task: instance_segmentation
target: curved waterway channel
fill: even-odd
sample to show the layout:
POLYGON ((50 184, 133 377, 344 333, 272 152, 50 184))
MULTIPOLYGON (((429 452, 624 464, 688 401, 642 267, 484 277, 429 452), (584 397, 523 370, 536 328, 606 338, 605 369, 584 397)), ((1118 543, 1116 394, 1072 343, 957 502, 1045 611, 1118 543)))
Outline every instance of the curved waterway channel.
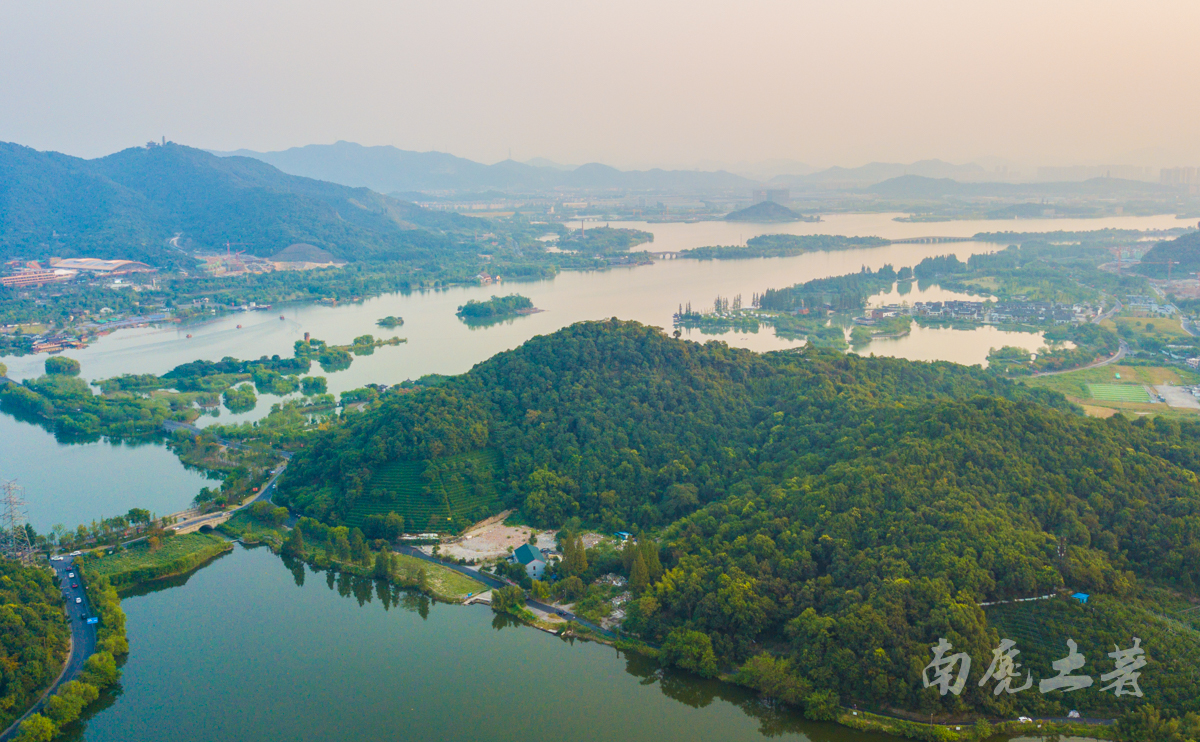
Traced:
MULTIPOLYGON (((489 739, 549 736, 580 740, 739 740, 766 736, 847 742, 882 739, 771 709, 736 687, 658 671, 652 662, 595 644, 572 646, 536 630, 499 625, 487 609, 436 605, 408 596, 391 606, 370 583, 346 582, 285 565, 268 551, 240 549, 169 588, 126 598, 131 653, 119 693, 108 696, 97 713, 72 735, 78 740, 174 739, 186 740, 489 739)), ((70 356, 81 361, 83 377, 94 380, 126 373, 161 373, 189 360, 285 355, 306 334, 340 345, 362 334, 405 337, 409 342, 356 358, 350 370, 328 375, 330 391, 337 393, 369 383, 391 384, 430 373, 457 374, 532 337, 581 321, 617 317, 666 328, 679 304, 709 305, 715 296, 733 297, 869 268, 912 266, 928 256, 955 254, 961 259, 1002 248, 998 243, 911 244, 745 261, 664 260, 651 266, 559 275, 551 280, 389 295, 343 306, 276 306, 273 311, 237 314, 194 325, 121 330, 70 356), (484 328, 470 329, 453 315, 465 301, 517 292, 545 311, 484 328), (374 323, 387 315, 404 316, 405 325, 388 332, 374 323)), ((24 483, 32 522, 39 531, 145 507, 162 514, 184 508, 206 480, 160 446, 63 445, 39 427, 0 415, 0 474, 24 483)), ((983 231, 1125 228, 1160 229, 1184 225, 1171 217, 910 224, 891 221, 891 215, 837 215, 818 225, 626 224, 655 232, 654 250, 675 250, 710 244, 735 244, 765 232, 885 236, 970 235, 983 231)), ((858 352, 982 364, 990 348, 1013 344, 1033 350, 1043 345, 1037 333, 917 328, 906 338, 874 341, 858 352)), ((765 328, 756 333, 686 336, 763 351, 799 346, 765 328)), ((39 375, 46 356, 5 359, 13 379, 39 375)), ((207 424, 261 418, 278 399, 264 394, 252 413, 201 418, 207 424)), ((958 298, 936 288, 912 288, 906 301, 958 298)))

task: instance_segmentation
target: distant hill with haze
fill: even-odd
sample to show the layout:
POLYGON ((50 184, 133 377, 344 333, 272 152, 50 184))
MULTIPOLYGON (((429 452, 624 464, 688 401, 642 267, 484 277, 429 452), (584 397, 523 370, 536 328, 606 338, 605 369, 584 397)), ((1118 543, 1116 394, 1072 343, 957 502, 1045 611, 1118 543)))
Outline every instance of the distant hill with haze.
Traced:
POLYGON ((886 198, 907 199, 939 199, 947 197, 988 197, 1091 196, 1137 196, 1170 194, 1169 188, 1155 183, 1113 178, 1096 178, 1080 182, 1053 182, 1007 183, 986 182, 966 183, 947 178, 935 178, 912 175, 904 175, 860 188, 861 192, 886 198))
POLYGON ((244 150, 213 153, 222 156, 242 156, 261 160, 287 173, 358 187, 366 187, 381 193, 403 192, 474 191, 498 190, 513 193, 561 189, 596 190, 619 189, 641 191, 714 191, 744 189, 756 185, 755 181, 723 171, 660 170, 624 171, 598 163, 585 164, 573 169, 547 161, 535 161, 537 165, 510 160, 488 165, 441 152, 415 152, 388 146, 365 146, 350 142, 341 141, 328 145, 311 145, 272 152, 244 150))
POLYGON ((87 160, 0 142, 0 257, 33 259, 53 256, 133 259, 156 265, 191 266, 190 252, 222 249, 227 242, 253 255, 270 256, 295 243, 308 243, 343 260, 420 259, 461 247, 456 234, 467 234, 484 222, 468 217, 432 211, 367 190, 290 175, 254 158, 218 157, 204 151, 172 143, 127 149, 106 157, 87 160))
POLYGON ((800 219, 800 215, 783 205, 770 201, 764 201, 730 213, 723 218, 727 221, 752 222, 762 223, 769 222, 783 222, 796 221, 800 219))
POLYGON ((1143 255, 1141 264, 1137 266, 1137 271, 1143 275, 1153 278, 1164 279, 1168 277, 1168 261, 1175 262, 1170 267, 1170 276, 1184 279, 1190 274, 1200 271, 1200 231, 1194 231, 1172 240, 1160 242, 1143 255))

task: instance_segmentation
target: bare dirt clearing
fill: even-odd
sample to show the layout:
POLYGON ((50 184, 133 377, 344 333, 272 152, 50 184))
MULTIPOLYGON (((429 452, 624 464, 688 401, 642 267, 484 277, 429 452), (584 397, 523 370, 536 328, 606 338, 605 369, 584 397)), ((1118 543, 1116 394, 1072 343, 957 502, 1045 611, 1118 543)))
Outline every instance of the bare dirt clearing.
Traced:
MULTIPOLYGON (((461 538, 452 543, 443 543, 440 548, 440 553, 444 556, 469 560, 485 560, 507 555, 512 550, 529 541, 530 535, 536 531, 528 526, 507 526, 502 522, 508 513, 503 513, 479 523, 467 530, 461 538)), ((554 536, 550 533, 551 541, 554 536)))

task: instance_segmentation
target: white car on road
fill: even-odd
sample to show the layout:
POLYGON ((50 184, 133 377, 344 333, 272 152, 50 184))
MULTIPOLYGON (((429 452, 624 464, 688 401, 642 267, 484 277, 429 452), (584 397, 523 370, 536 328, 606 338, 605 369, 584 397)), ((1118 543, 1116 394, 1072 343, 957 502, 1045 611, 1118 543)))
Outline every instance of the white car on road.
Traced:
POLYGON ((75 600, 76 604, 80 604, 82 602, 82 598, 80 597, 76 597, 75 600))
POLYGON ((70 556, 75 557, 73 556, 78 556, 82 555, 82 551, 75 551, 70 553, 70 556))

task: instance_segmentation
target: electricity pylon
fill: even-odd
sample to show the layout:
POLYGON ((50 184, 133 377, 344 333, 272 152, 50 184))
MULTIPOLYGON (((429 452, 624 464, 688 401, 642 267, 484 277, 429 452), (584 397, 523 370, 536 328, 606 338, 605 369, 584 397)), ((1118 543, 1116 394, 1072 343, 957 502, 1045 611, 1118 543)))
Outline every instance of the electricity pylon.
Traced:
POLYGON ((24 562, 32 551, 26 527, 26 513, 23 487, 13 482, 0 483, 0 554, 7 558, 24 562))

